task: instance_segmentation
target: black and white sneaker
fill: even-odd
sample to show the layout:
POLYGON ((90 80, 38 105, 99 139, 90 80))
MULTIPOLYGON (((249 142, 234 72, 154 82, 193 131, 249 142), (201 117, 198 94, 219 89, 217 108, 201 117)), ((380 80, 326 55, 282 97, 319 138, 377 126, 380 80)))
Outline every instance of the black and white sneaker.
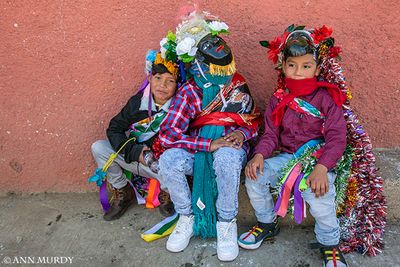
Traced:
POLYGON ((322 255, 323 259, 323 266, 326 267, 348 267, 343 255, 338 246, 321 246, 320 251, 322 255))
POLYGON ((266 224, 264 223, 259 223, 250 230, 242 234, 238 239, 238 243, 240 247, 247 249, 257 249, 261 245, 264 240, 269 239, 275 236, 279 233, 280 229, 279 224, 277 219, 275 219, 275 221, 271 223, 266 224))

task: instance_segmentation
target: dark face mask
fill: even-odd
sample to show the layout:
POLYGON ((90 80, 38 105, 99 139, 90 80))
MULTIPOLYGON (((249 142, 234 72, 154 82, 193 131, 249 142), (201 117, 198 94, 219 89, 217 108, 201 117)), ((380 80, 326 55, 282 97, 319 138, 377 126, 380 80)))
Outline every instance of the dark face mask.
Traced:
POLYGON ((214 36, 210 34, 200 40, 196 57, 199 61, 207 64, 207 65, 211 63, 217 65, 222 66, 226 66, 232 62, 232 55, 230 47, 226 43, 223 39, 218 36, 214 36))

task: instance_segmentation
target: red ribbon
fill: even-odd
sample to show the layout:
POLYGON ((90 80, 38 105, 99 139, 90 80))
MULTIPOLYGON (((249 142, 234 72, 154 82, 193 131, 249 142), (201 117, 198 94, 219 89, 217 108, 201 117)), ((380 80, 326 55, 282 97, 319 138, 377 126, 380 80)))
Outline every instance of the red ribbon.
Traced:
POLYGON ((240 115, 236 113, 222 112, 212 112, 212 113, 199 117, 191 123, 190 128, 200 128, 206 125, 230 126, 237 125, 244 127, 248 127, 256 129, 261 121, 261 116, 258 116, 257 118, 250 121, 245 121, 240 115))

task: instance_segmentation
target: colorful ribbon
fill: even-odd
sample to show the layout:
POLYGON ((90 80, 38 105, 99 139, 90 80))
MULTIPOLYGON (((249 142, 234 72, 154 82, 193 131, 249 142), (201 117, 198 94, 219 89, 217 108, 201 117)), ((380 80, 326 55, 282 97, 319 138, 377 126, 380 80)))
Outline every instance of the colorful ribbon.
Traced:
POLYGON ((282 189, 280 193, 276 204, 274 209, 278 216, 285 217, 287 213, 289 201, 291 194, 292 189, 300 173, 302 167, 301 163, 297 163, 292 169, 285 180, 284 184, 282 185, 282 189))
POLYGON ((160 204, 159 199, 158 201, 158 196, 160 192, 160 185, 159 181, 153 178, 149 178, 149 183, 148 192, 146 200, 146 208, 155 208, 159 206, 160 204))
POLYGON ((304 175, 304 173, 300 173, 297 178, 294 187, 294 217, 295 221, 297 224, 301 224, 301 223, 304 218, 306 214, 306 207, 304 199, 302 197, 301 192, 299 187, 300 183, 303 179, 304 175))
MULTIPOLYGON (((276 204, 274 209, 278 216, 285 217, 287 213, 292 191, 294 195, 294 212, 295 222, 299 225, 306 216, 306 203, 302 197, 301 192, 307 189, 306 180, 310 173, 311 172, 304 172, 303 168, 302 157, 304 153, 322 143, 323 142, 322 138, 309 141, 299 148, 293 155, 294 162, 295 162, 281 181, 282 185, 276 204)), ((320 148, 311 155, 317 158, 321 155, 322 149, 320 148)))
POLYGON ((170 234, 171 234, 174 229, 179 218, 178 214, 176 212, 175 214, 171 216, 166 218, 160 222, 158 223, 150 229, 141 234, 141 238, 147 242, 150 242, 169 235, 170 234))

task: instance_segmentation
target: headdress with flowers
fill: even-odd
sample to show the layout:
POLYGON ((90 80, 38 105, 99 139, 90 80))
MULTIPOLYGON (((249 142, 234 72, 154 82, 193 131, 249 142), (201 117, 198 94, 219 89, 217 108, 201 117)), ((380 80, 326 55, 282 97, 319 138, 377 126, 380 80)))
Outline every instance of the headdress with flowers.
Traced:
POLYGON ((320 71, 319 78, 329 83, 337 85, 339 89, 347 95, 347 99, 342 107, 347 126, 347 141, 350 157, 349 167, 339 166, 339 171, 336 179, 337 213, 341 229, 341 247, 344 252, 356 251, 373 256, 381 252, 383 245, 383 236, 386 223, 386 200, 383 194, 383 179, 377 173, 377 169, 370 139, 351 107, 349 101, 352 97, 344 75, 339 56, 341 49, 335 45, 334 38, 331 37, 333 30, 325 25, 320 28, 305 30, 305 26, 290 25, 283 34, 272 41, 260 41, 261 45, 268 48, 268 59, 272 60, 279 72, 278 83, 275 94, 285 90, 282 69, 283 51, 289 36, 297 31, 304 31, 308 32, 316 49, 317 60, 320 71), (343 175, 344 171, 347 175, 343 175))
POLYGON ((317 50, 318 58, 318 62, 332 58, 336 58, 340 59, 339 54, 341 51, 340 47, 334 46, 334 40, 331 36, 333 32, 333 30, 324 25, 320 28, 316 28, 308 30, 305 29, 305 26, 297 26, 293 24, 286 29, 282 35, 276 38, 272 41, 260 41, 260 44, 268 49, 268 59, 272 60, 274 64, 277 64, 277 69, 282 69, 283 51, 284 47, 287 41, 289 36, 296 32, 302 31, 308 33, 312 40, 313 40, 313 44, 317 50))
POLYGON ((145 73, 150 76, 152 69, 153 64, 163 64, 172 75, 176 78, 178 83, 178 87, 186 81, 186 73, 185 69, 184 64, 178 57, 176 51, 176 35, 171 31, 169 31, 166 37, 160 41, 160 51, 153 50, 149 50, 146 55, 145 73))
POLYGON ((319 64, 319 67, 321 71, 320 76, 325 81, 338 85, 341 91, 346 94, 349 101, 352 98, 350 90, 345 81, 345 78, 343 74, 342 68, 339 62, 341 58, 339 54, 341 53, 341 48, 335 45, 334 37, 330 37, 334 31, 330 28, 324 25, 320 28, 306 29, 305 26, 291 24, 284 32, 281 36, 277 37, 272 41, 260 41, 260 44, 264 47, 268 48, 268 59, 272 60, 273 63, 276 64, 276 68, 280 73, 276 90, 283 89, 283 85, 282 62, 284 58, 283 51, 288 38, 294 33, 299 31, 307 33, 311 39, 316 50, 316 59, 319 64))
POLYGON ((176 55, 175 49, 176 45, 175 42, 176 36, 169 30, 167 37, 163 38, 160 42, 160 51, 153 50, 149 50, 146 55, 146 65, 145 70, 146 74, 151 74, 152 66, 156 64, 160 64, 164 65, 167 69, 174 77, 178 77, 179 68, 179 64, 178 59, 176 55))
POLYGON ((196 12, 192 12, 186 17, 183 20, 176 28, 176 53, 179 59, 186 63, 190 63, 194 60, 197 50, 197 46, 201 39, 209 34, 216 35, 225 34, 229 34, 229 28, 227 24, 219 20, 217 17, 213 16, 206 12, 200 14, 196 12))

